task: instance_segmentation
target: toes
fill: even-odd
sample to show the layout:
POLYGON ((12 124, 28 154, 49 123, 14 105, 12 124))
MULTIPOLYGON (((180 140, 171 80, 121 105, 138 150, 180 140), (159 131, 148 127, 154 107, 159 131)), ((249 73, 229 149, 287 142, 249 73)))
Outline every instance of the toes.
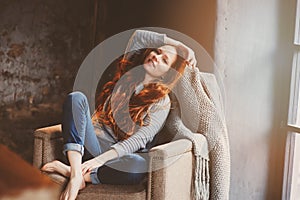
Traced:
POLYGON ((45 172, 49 171, 49 168, 47 164, 45 165, 40 169, 43 171, 47 171, 45 172))
POLYGON ((54 172, 55 168, 55 162, 54 161, 52 162, 46 163, 41 169, 42 171, 49 172, 54 172))

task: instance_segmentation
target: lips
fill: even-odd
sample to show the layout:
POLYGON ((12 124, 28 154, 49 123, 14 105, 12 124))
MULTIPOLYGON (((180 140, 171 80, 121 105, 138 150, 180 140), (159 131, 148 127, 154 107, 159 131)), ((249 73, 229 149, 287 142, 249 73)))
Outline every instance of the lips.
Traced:
POLYGON ((155 69, 155 65, 153 60, 151 58, 149 61, 152 65, 155 69))

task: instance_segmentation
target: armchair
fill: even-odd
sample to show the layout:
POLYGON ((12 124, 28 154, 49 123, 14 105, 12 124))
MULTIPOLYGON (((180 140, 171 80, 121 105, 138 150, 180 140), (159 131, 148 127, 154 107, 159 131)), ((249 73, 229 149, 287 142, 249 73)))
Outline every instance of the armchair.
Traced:
MULTIPOLYGON (((137 185, 113 185, 103 184, 95 185, 89 184, 83 190, 79 191, 78 200, 84 199, 85 200, 91 199, 114 200, 130 199, 137 200, 163 200, 177 200, 185 200, 192 199, 193 164, 192 141, 185 139, 180 139, 151 148, 149 155, 149 170, 147 180, 137 185)), ((34 146, 33 165, 38 168, 42 166, 46 163, 56 159, 65 160, 65 158, 62 153, 62 149, 63 143, 61 133, 61 125, 55 125, 34 130, 34 146)), ((65 177, 52 173, 47 175, 49 175, 55 183, 59 184, 63 188, 67 179, 65 177)), ((196 136, 196 140, 207 147, 207 142, 205 136, 198 134, 196 136)))

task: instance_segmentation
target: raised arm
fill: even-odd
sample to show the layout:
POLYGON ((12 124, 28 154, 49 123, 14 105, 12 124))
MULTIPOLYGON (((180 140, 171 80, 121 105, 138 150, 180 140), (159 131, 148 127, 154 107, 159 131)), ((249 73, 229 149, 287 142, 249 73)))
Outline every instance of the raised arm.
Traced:
POLYGON ((126 48, 126 52, 125 53, 145 48, 157 48, 164 45, 166 43, 164 43, 166 36, 166 34, 161 34, 156 32, 145 30, 136 30, 130 38, 126 48))
POLYGON ((188 65, 195 66, 196 66, 197 62, 196 60, 194 51, 183 43, 172 38, 166 36, 164 39, 165 46, 166 45, 171 45, 176 47, 177 51, 178 54, 186 60, 188 65))
POLYGON ((126 53, 144 48, 157 48, 166 45, 171 45, 176 47, 179 54, 182 57, 186 60, 188 65, 196 66, 197 62, 195 58, 195 56, 194 51, 183 43, 172 38, 167 36, 166 34, 163 34, 151 31, 145 30, 136 30, 131 37, 127 45, 125 53, 126 53))

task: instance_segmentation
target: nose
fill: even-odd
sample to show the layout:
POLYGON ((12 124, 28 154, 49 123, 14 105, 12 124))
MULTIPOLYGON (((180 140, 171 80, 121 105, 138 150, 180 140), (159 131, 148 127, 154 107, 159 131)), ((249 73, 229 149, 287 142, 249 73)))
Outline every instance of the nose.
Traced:
POLYGON ((158 61, 157 56, 158 55, 153 54, 152 57, 153 60, 157 62, 158 61))

